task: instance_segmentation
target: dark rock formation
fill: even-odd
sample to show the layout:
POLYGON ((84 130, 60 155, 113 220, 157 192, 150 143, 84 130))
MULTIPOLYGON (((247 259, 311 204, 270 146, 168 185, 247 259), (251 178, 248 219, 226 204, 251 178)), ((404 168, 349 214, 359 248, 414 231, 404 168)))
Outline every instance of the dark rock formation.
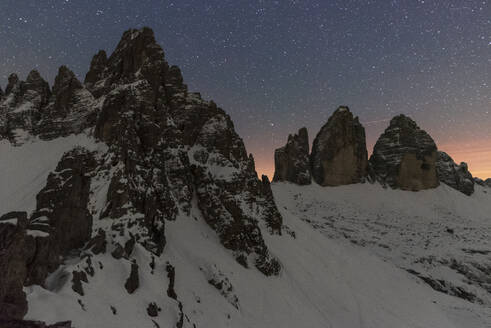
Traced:
POLYGON ((19 130, 32 131, 35 127, 41 114, 41 110, 48 102, 51 92, 48 84, 35 69, 28 74, 26 81, 19 81, 17 75, 13 74, 9 77, 9 83, 7 87, 5 100, 0 103, 0 137, 4 137, 14 142, 22 142, 23 135, 16 136, 19 130))
POLYGON ((139 286, 139 276, 138 271, 139 267, 138 266, 134 261, 131 265, 131 270, 130 275, 127 279, 124 286, 129 294, 130 294, 134 293, 139 286))
POLYGON ((67 135, 80 133, 85 129, 91 126, 95 123, 97 112, 97 108, 94 107, 94 98, 90 92, 79 82, 74 73, 65 66, 61 66, 56 77, 49 104, 41 110, 41 116, 34 129, 33 133, 40 136, 40 138, 48 140, 67 135))
POLYGON ((82 284, 82 282, 88 283, 87 274, 83 271, 73 271, 72 274, 72 289, 77 293, 82 296, 84 296, 84 292, 82 284))
POLYGON ((15 91, 20 88, 20 81, 17 75, 18 74, 12 73, 8 78, 8 83, 5 92, 5 96, 8 96, 15 91))
POLYGON ((457 190, 458 190, 467 195, 471 195, 474 191, 474 180, 471 173, 468 170, 467 164, 463 162, 457 165, 449 155, 444 152, 439 151, 436 166, 439 181, 444 183, 457 190))
POLYGON ((26 259, 31 256, 26 238, 26 230, 28 222, 26 212, 11 212, 0 217, 0 278, 0 318, 4 317, 11 318, 22 318, 27 312, 27 305, 26 296, 22 289, 27 275, 26 259))
POLYGON ((359 122, 358 117, 354 117, 347 107, 340 106, 333 114, 317 135, 313 142, 310 160, 312 177, 319 185, 326 186, 335 186, 363 182, 367 174, 367 160, 366 140, 364 127, 359 122))
POLYGON ((6 138, 15 144, 22 144, 27 135, 36 135, 47 140, 75 133, 79 133, 88 127, 94 124, 97 110, 94 103, 94 98, 86 88, 82 85, 68 68, 61 66, 52 91, 47 83, 36 70, 31 71, 25 81, 19 81, 17 75, 13 74, 9 77, 9 82, 6 92, 6 96, 0 103, 0 138, 6 138))
POLYGON ((274 182, 279 181, 286 181, 301 185, 306 185, 311 183, 308 134, 306 127, 299 129, 298 134, 290 135, 288 136, 288 140, 286 145, 275 150, 274 161, 275 159, 275 171, 273 179, 274 182))
POLYGON ((69 250, 82 247, 91 237, 92 227, 92 217, 87 208, 89 198, 90 180, 90 172, 96 167, 96 162, 92 154, 84 148, 78 147, 64 154, 57 166, 55 171, 49 174, 46 186, 37 196, 37 203, 36 210, 31 217, 32 225, 36 225, 39 229, 47 232, 53 234, 53 239, 58 246, 62 254, 66 254, 69 250))
POLYGON ((146 310, 147 310, 147 314, 151 317, 156 317, 161 310, 161 308, 157 306, 158 305, 154 302, 150 302, 148 306, 146 310))
POLYGON ((175 268, 169 263, 168 262, 166 266, 167 276, 169 280, 169 284, 167 290, 167 294, 169 297, 174 299, 177 300, 177 295, 174 288, 175 282, 175 268))
POLYGON ((106 234, 104 230, 100 229, 99 229, 96 235, 92 238, 89 241, 85 247, 86 250, 91 250, 93 254, 97 255, 98 254, 107 252, 106 251, 107 245, 106 234))
POLYGON ((12 212, 0 217, 0 273, 5 279, 0 280, 0 316, 15 318, 22 318, 27 310, 27 305, 22 287, 26 285, 36 284, 43 285, 48 274, 56 270, 60 263, 60 256, 67 254, 73 249, 83 246, 85 242, 89 240, 92 229, 92 218, 88 212, 87 207, 90 179, 88 175, 90 168, 94 168, 94 160, 89 152, 81 148, 77 148, 64 155, 56 170, 49 175, 47 185, 37 196, 37 208, 28 220, 26 212, 12 212))
MULTIPOLYGON (((107 55, 104 50, 100 50, 93 58, 90 65, 90 68, 85 78, 84 83, 89 90, 94 90, 98 88, 95 85, 96 82, 103 81, 104 76, 103 76, 107 63, 107 55)), ((100 94, 96 94, 96 97, 100 96, 100 94)))
POLYGON ((376 142, 373 153, 370 159, 370 163, 376 179, 385 185, 386 184, 393 188, 399 188, 405 190, 417 191, 437 187, 439 182, 436 170, 437 152, 437 148, 433 140, 425 131, 421 130, 413 120, 408 117, 400 114, 392 119, 389 126, 376 142))

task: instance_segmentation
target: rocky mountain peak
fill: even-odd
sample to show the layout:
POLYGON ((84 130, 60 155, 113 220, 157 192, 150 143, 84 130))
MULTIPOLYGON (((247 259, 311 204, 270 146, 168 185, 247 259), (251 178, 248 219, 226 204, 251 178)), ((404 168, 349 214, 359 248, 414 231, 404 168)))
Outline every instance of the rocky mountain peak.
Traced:
POLYGON ((176 70, 168 72, 170 67, 165 60, 163 50, 156 42, 152 29, 145 27, 140 29, 131 29, 125 32, 113 53, 107 58, 105 52, 101 51, 92 59, 91 66, 85 80, 87 88, 93 93, 95 97, 99 97, 118 85, 129 83, 144 79, 149 83, 152 88, 155 98, 164 89, 167 82, 166 75, 170 76, 169 80, 173 80, 182 84, 182 77, 176 79, 175 76, 180 76, 180 71, 176 70))
POLYGON ((32 83, 40 80, 44 81, 40 74, 37 70, 31 70, 28 75, 26 79, 26 82, 32 83))
POLYGON ((17 75, 18 74, 13 73, 9 75, 8 79, 8 83, 5 91, 5 95, 7 96, 14 90, 20 86, 20 81, 17 75))
POLYGON ((386 184, 394 188, 399 188, 405 190, 411 190, 415 191, 437 187, 439 183, 436 170, 437 152, 437 147, 431 136, 423 130, 410 118, 402 114, 393 118, 390 122, 389 126, 376 142, 373 153, 370 159, 370 163, 376 177, 382 184, 386 184))
POLYGON ((67 89, 73 90, 76 89, 81 89, 82 85, 79 81, 75 75, 69 68, 64 65, 59 67, 57 76, 55 77, 55 81, 53 87, 53 94, 57 95, 63 93, 67 89))
POLYGON ((34 102, 35 108, 39 109, 46 104, 51 94, 51 91, 48 82, 43 79, 37 70, 32 70, 28 75, 25 82, 21 82, 22 95, 25 99, 25 100, 34 102))
POLYGON ((40 111, 47 104, 51 94, 49 85, 40 75, 38 71, 32 70, 28 75, 26 81, 20 81, 16 74, 9 75, 9 82, 6 91, 6 97, 0 103, 0 136, 7 138, 13 142, 18 143, 22 143, 22 139, 26 137, 22 130, 28 131, 32 131, 36 123, 40 116, 40 111))
POLYGON ((99 50, 99 52, 93 57, 91 61, 89 70, 85 77, 84 84, 90 89, 92 88, 94 83, 102 79, 102 75, 107 64, 107 53, 103 50, 99 50))
POLYGON ((275 171, 273 179, 274 182, 281 181, 286 181, 302 185, 311 184, 308 134, 307 129, 304 127, 299 130, 297 134, 291 135, 288 136, 287 144, 280 148, 276 149, 274 157, 275 161, 275 171))
POLYGON ((367 156, 365 130, 359 121, 357 116, 355 118, 347 106, 340 106, 331 116, 328 121, 321 129, 314 140, 310 159, 312 176, 317 183, 324 186, 334 186, 362 182, 367 174, 367 156))

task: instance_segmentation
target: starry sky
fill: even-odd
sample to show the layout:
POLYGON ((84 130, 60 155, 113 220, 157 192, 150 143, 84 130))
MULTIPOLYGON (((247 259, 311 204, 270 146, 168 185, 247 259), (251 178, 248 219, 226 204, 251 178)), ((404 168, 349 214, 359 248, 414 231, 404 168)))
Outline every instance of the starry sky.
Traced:
POLYGON ((4 90, 9 73, 16 72, 23 78, 35 67, 52 85, 58 67, 63 64, 68 66, 83 80, 92 57, 100 48, 112 53, 124 30, 147 26, 154 30, 157 41, 164 49, 168 63, 180 66, 190 91, 199 91, 205 99, 212 99, 229 113, 249 152, 255 155, 257 172, 272 175, 274 169, 273 154, 275 149, 285 144, 288 135, 306 125, 311 141, 338 105, 348 105, 365 126, 369 154, 378 137, 387 126, 391 117, 403 113, 410 116, 435 139, 439 149, 446 151, 457 161, 467 161, 472 174, 483 178, 491 177, 491 1, 485 0, 277 0, 184 0, 178 1, 130 0, 0 0, 0 84, 4 90))

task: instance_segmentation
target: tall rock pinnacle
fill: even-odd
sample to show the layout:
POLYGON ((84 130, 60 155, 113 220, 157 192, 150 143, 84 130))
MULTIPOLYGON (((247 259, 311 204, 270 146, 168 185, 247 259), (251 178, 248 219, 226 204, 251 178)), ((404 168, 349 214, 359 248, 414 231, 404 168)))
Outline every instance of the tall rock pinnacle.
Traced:
POLYGON ((367 156, 365 131, 358 118, 353 116, 348 107, 340 106, 332 115, 327 122, 321 129, 314 140, 310 159, 312 176, 317 183, 323 186, 335 186, 362 182, 367 174, 367 156))
POLYGON ((275 150, 274 161, 275 159, 275 171, 273 180, 274 182, 281 181, 286 181, 302 185, 310 184, 311 182, 309 156, 309 146, 307 129, 304 127, 299 130, 297 134, 287 136, 289 137, 286 145, 275 150))
POLYGON ((414 121, 405 115, 398 115, 392 119, 389 126, 376 142, 373 153, 370 159, 370 163, 375 174, 380 182, 388 185, 393 188, 416 191, 437 187, 439 182, 436 170, 437 152, 437 147, 433 140, 425 131, 420 129, 414 121))

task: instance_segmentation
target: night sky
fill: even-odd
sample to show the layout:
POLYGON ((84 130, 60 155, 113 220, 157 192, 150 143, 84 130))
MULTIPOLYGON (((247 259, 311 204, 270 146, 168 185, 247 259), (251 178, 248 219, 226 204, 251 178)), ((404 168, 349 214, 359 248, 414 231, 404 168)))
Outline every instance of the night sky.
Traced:
POLYGON ((366 127, 369 154, 378 137, 387 126, 390 118, 399 113, 407 114, 432 135, 440 149, 448 152, 455 160, 468 162, 472 173, 482 178, 491 177, 491 1, 444 0, 312 1, 256 1, 252 0, 214 1, 150 1, 0 0, 0 84, 4 90, 9 73, 17 72, 23 80, 32 68, 36 68, 52 84, 58 67, 63 64, 68 66, 83 80, 92 57, 100 48, 112 53, 124 30, 147 26, 154 30, 157 41, 164 49, 168 63, 180 66, 190 91, 199 91, 207 99, 212 99, 229 113, 249 152, 255 155, 257 172, 272 175, 274 149, 285 144, 287 135, 306 125, 311 140, 338 105, 348 105, 366 127))

